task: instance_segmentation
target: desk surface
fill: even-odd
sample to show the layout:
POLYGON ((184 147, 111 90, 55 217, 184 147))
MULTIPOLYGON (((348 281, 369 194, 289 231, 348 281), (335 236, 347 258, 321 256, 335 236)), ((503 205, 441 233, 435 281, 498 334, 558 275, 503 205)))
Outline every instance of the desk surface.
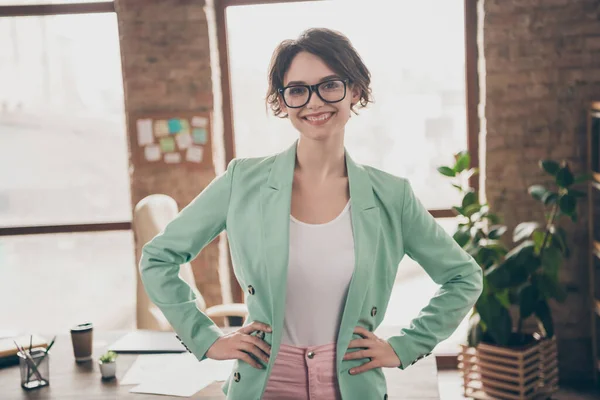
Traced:
MULTIPOLYGON (((136 354, 120 354, 117 360, 117 378, 107 381, 102 381, 96 358, 114 341, 127 332, 103 332, 95 331, 93 362, 78 364, 74 361, 71 341, 68 334, 59 335, 50 353, 50 385, 44 388, 28 391, 21 389, 20 384, 19 366, 13 366, 0 369, 0 391, 2 400, 39 399, 77 399, 98 400, 122 398, 162 400, 167 399, 180 400, 182 397, 164 396, 130 393, 131 385, 120 386, 118 382, 125 374, 136 358, 136 354)), ((383 369, 387 381, 389 400, 439 400, 436 362, 434 356, 427 356, 405 370, 390 368, 383 369)), ((222 382, 215 382, 193 396, 192 399, 221 400, 226 399, 220 388, 222 382)), ((386 327, 375 332, 381 337, 389 337, 400 330, 386 327)))

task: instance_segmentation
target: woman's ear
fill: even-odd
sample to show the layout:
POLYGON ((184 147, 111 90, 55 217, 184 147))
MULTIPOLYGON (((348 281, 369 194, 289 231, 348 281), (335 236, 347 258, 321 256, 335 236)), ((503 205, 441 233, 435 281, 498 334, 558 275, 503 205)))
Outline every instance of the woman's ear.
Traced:
POLYGON ((353 86, 351 89, 351 102, 352 106, 354 106, 359 102, 361 93, 360 88, 356 87, 358 86, 353 86))

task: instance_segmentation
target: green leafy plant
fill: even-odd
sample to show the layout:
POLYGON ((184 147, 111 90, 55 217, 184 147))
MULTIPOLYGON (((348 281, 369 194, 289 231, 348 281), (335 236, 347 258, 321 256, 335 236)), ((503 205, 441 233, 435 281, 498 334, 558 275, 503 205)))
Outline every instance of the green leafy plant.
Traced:
MULTIPOLYGON (((499 263, 508 252, 508 250, 501 240, 508 228, 501 224, 501 217, 491 212, 488 204, 480 202, 478 193, 469 183, 469 179, 478 173, 478 169, 471 167, 471 159, 468 152, 464 151, 454 155, 454 166, 443 166, 438 168, 438 172, 447 177, 452 178, 452 186, 458 190, 461 197, 460 204, 453 208, 459 220, 458 227, 453 236, 456 242, 475 259, 484 271, 499 263)), ((473 309, 470 321, 471 331, 476 332, 487 328, 485 320, 481 320, 478 310, 478 303, 473 309)), ((508 307, 508 300, 505 293, 497 293, 498 299, 508 307)), ((486 280, 484 278, 484 292, 488 291, 486 280)), ((473 338, 470 333, 469 339, 473 338)))
POLYGON ((469 331, 469 345, 474 346, 481 341, 504 346, 522 346, 532 340, 532 335, 523 333, 523 322, 530 317, 535 317, 541 335, 549 338, 554 335, 554 327, 549 304, 550 298, 563 303, 568 294, 559 282, 559 271, 564 259, 569 256, 566 231, 558 225, 562 216, 569 217, 573 222, 577 221, 577 202, 586 194, 572 187, 589 180, 588 174, 575 178, 566 162, 560 163, 550 160, 541 160, 538 166, 553 178, 556 187, 554 191, 538 184, 529 187, 528 192, 535 199, 539 201, 545 212, 545 223, 541 224, 535 221, 523 222, 515 226, 512 239, 516 246, 502 257, 495 259, 492 264, 480 264, 484 270, 484 291, 476 303, 474 316, 471 320, 469 331), (513 332, 513 318, 511 314, 511 308, 517 309, 517 330, 513 332))
POLYGON ((113 351, 107 351, 107 352, 100 356, 99 361, 102 363, 111 363, 116 361, 116 358, 119 356, 113 351))

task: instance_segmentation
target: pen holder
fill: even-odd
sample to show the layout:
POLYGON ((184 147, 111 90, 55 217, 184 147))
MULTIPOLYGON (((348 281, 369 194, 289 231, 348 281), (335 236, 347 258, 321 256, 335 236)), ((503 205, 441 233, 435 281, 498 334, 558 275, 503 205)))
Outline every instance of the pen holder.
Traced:
POLYGON ((34 348, 30 350, 26 350, 26 352, 31 358, 28 357, 21 352, 18 352, 21 381, 21 387, 27 390, 43 387, 49 385, 49 353, 46 353, 44 348, 34 348))

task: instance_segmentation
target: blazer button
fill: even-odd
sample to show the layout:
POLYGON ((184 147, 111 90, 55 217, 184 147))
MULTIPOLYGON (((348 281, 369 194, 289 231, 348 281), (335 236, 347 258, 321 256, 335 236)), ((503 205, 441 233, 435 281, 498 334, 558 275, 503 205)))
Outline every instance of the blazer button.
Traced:
POLYGON ((254 295, 255 294, 255 290, 252 285, 249 285, 248 288, 248 292, 250 295, 254 295))
POLYGON ((234 380, 235 382, 239 382, 241 378, 241 376, 239 372, 235 372, 234 375, 234 380))
POLYGON ((373 316, 374 317, 377 313, 377 308, 375 307, 373 307, 371 311, 371 316, 373 316))
POLYGON ((256 336, 262 340, 264 340, 265 335, 264 331, 258 331, 256 335, 256 336))

